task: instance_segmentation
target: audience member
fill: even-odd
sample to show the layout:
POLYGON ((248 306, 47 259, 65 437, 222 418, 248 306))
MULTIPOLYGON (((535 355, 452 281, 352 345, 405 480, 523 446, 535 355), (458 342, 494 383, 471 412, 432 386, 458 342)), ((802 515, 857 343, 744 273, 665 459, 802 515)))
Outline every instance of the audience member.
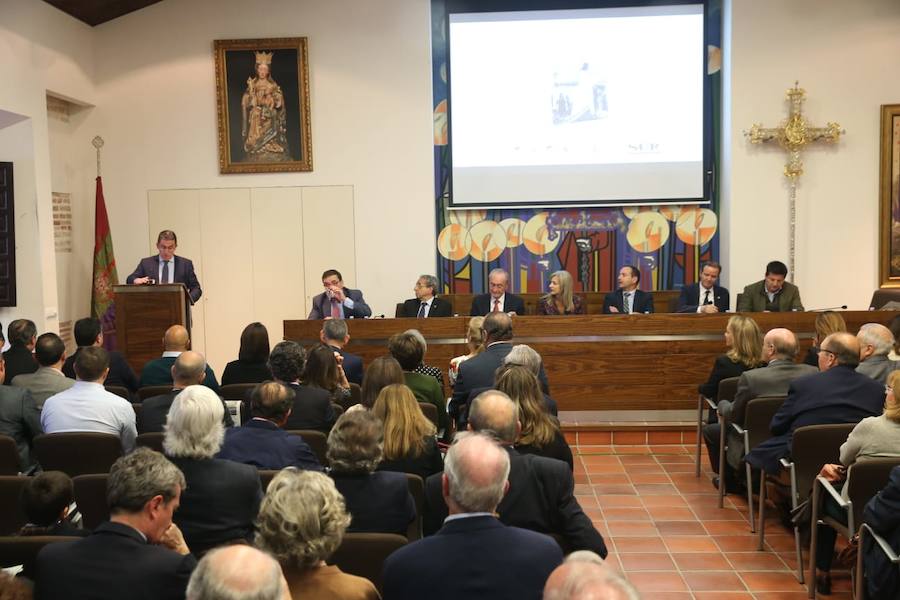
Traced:
MULTIPOLYGON (((863 521, 869 524, 873 531, 884 538, 888 545, 896 551, 900 546, 900 466, 891 469, 888 485, 868 502, 863 512, 863 521)), ((900 571, 877 545, 872 536, 867 536, 864 545, 859 551, 863 553, 864 569, 867 593, 865 597, 875 599, 900 598, 900 571)), ((863 576, 857 572, 856 577, 863 576)))
POLYGON ((538 304, 538 315, 557 315, 586 314, 586 305, 582 297, 574 292, 574 283, 571 274, 565 270, 559 270, 552 274, 549 283, 549 293, 541 297, 538 304))
POLYGON ((35 345, 34 358, 39 366, 38 370, 32 373, 24 373, 16 376, 11 385, 29 390, 38 408, 42 408, 46 399, 55 394, 68 389, 74 385, 74 381, 68 378, 62 373, 61 368, 65 360, 65 344, 56 333, 45 333, 38 337, 35 345))
POLYGON ((724 354, 717 357, 709 376, 706 382, 698 386, 699 393, 713 401, 717 401, 719 383, 724 379, 738 377, 747 370, 753 369, 762 365, 762 335, 758 326, 751 317, 740 315, 734 315, 728 319, 724 335, 725 343, 729 350, 724 354))
MULTIPOLYGON (((77 320, 73 329, 75 341, 78 347, 73 355, 66 358, 62 371, 68 378, 75 379, 74 362, 81 349, 85 347, 98 346, 103 347, 104 341, 101 322, 97 319, 88 317, 77 320)), ((138 379, 133 370, 121 352, 108 350, 110 358, 110 372, 104 385, 112 385, 124 387, 134 393, 140 386, 138 379)))
POLYGON ((521 315, 526 314, 524 300, 519 296, 507 292, 510 280, 508 272, 500 268, 494 268, 488 275, 489 293, 476 295, 473 299, 469 315, 474 316, 485 316, 493 312, 502 312, 521 315))
POLYGON ((2 354, 6 364, 6 376, 5 385, 12 385, 12 379, 21 374, 34 373, 39 367, 32 354, 36 343, 37 330, 34 322, 27 319, 15 319, 8 325, 8 340, 10 344, 10 348, 2 354))
POLYGON ((876 323, 868 323, 861 326, 857 334, 857 338, 860 346, 860 364, 855 370, 883 384, 887 383, 888 377, 892 372, 900 367, 900 362, 888 360, 888 355, 893 348, 894 338, 890 330, 883 325, 876 323))
POLYGON ((361 357, 344 350, 344 346, 349 342, 350 338, 347 321, 342 319, 329 319, 324 321, 320 335, 321 342, 343 357, 341 364, 348 382, 361 385, 364 371, 363 361, 361 357))
POLYGON ((568 555, 563 563, 552 572, 544 587, 543 600, 640 600, 640 594, 623 576, 614 569, 606 565, 602 559, 591 551, 577 551, 568 555))
POLYGON ((888 326, 894 338, 894 345, 888 356, 890 360, 896 361, 900 360, 900 315, 896 315, 891 321, 888 326))
POLYGON ((0 356, 0 435, 5 435, 10 437, 15 441, 19 457, 19 470, 25 473, 36 464, 31 454, 32 439, 43 432, 41 421, 41 411, 37 407, 30 392, 26 389, 1 385, 5 380, 5 361, 0 356))
POLYGON ((33 596, 33 591, 32 586, 21 577, 15 577, 4 571, 0 571, 0 600, 32 600, 33 596))
POLYGON ((393 384, 383 388, 376 401, 373 412, 384 424, 384 434, 383 459, 377 470, 392 471, 416 474, 425 479, 430 475, 441 472, 443 468, 441 453, 435 438, 436 429, 434 424, 424 415, 413 393, 405 384, 393 384))
POLYGON ((787 266, 779 261, 772 261, 767 264, 764 279, 746 286, 739 298, 736 311, 741 312, 774 312, 803 311, 799 290, 796 285, 785 281, 788 271, 787 266))
POLYGON ((20 506, 27 519, 26 525, 20 530, 19 535, 26 536, 70 536, 85 537, 91 532, 77 526, 72 519, 80 517, 74 503, 74 488, 72 479, 66 474, 60 471, 45 471, 33 477, 29 477, 22 489, 20 500, 20 506))
POLYGON ((448 371, 448 382, 451 387, 455 386, 459 365, 464 361, 474 357, 484 351, 484 336, 482 328, 484 317, 478 316, 470 318, 467 324, 466 332, 465 336, 468 353, 451 359, 448 371))
POLYGON ((416 509, 404 474, 387 471, 374 471, 383 456, 384 431, 381 421, 370 411, 353 411, 340 416, 328 437, 327 456, 330 466, 330 474, 339 492, 344 496, 347 508, 353 518, 348 531, 406 534, 409 523, 416 518, 416 509))
POLYGON ((287 597, 287 586, 278 563, 266 553, 246 545, 235 545, 213 550, 206 554, 198 563, 190 578, 186 592, 186 600, 282 600, 287 597))
POLYGON ((293 390, 295 397, 290 415, 284 428, 288 430, 311 429, 328 433, 335 421, 335 416, 328 391, 320 388, 300 383, 300 378, 306 364, 306 355, 299 343, 285 340, 274 347, 269 357, 269 367, 275 380, 286 385, 293 390))
MULTIPOLYGON (((505 524, 559 536, 568 550, 589 549, 605 557, 607 550, 603 539, 581 507, 574 495, 574 481, 572 472, 564 462, 535 455, 520 454, 513 448, 521 429, 516 404, 504 393, 491 390, 480 395, 473 400, 469 422, 470 430, 494 435, 506 450, 510 461, 509 490, 498 506, 499 519, 505 524)), ((442 497, 440 476, 434 475, 426 480, 423 528, 427 536, 436 533, 447 515, 448 508, 442 497)))
POLYGON ((730 305, 730 295, 728 289, 718 285, 718 280, 721 274, 721 264, 710 261, 702 264, 699 282, 683 286, 678 299, 676 311, 680 313, 709 313, 728 312, 730 305))
POLYGON ((405 383, 413 393, 418 401, 434 405, 438 414, 438 429, 445 431, 449 428, 449 417, 446 410, 441 386, 435 378, 414 371, 417 366, 421 364, 424 351, 422 345, 414 335, 408 331, 403 333, 393 335, 389 340, 388 347, 391 354, 402 367, 405 383))
POLYGON ((179 530, 172 522, 172 515, 179 506, 179 498, 185 486, 185 478, 177 468, 160 454, 146 448, 139 448, 134 452, 118 459, 111 468, 107 484, 107 502, 111 513, 110 521, 102 524, 89 536, 79 541, 54 543, 43 547, 37 558, 35 597, 48 600, 119 599, 125 595, 136 600, 183 599, 190 574, 196 563, 179 530))
POLYGON ((407 300, 403 303, 398 317, 411 318, 450 317, 452 313, 451 303, 435 296, 440 285, 437 278, 431 275, 420 275, 414 287, 415 298, 407 300))
POLYGON ((832 311, 824 311, 817 315, 814 325, 816 333, 812 345, 809 349, 804 359, 804 363, 814 367, 818 368, 818 353, 820 344, 829 335, 833 333, 844 332, 848 331, 844 320, 840 313, 832 311))
MULTIPOLYGON (((542 372, 542 358, 540 354, 528 345, 522 344, 518 344, 513 346, 504 359, 502 364, 508 366, 523 366, 539 379, 542 372)), ((558 416, 558 408, 556 402, 549 395, 541 383, 541 391, 544 404, 549 412, 554 416, 558 416)), ((475 390, 470 394, 470 398, 474 398, 473 394, 475 390)), ((478 393, 485 390, 477 390, 478 393)))
POLYGON ((362 291, 348 288, 344 286, 341 273, 333 268, 322 273, 322 281, 325 291, 313 298, 311 311, 307 319, 324 319, 331 318, 338 319, 370 317, 372 313, 370 308, 364 301, 362 291))
POLYGON ((301 380, 306 385, 328 391, 330 402, 342 405, 348 403, 351 395, 350 386, 342 367, 342 356, 327 346, 319 344, 311 348, 307 356, 306 363, 301 380))
POLYGON ((331 479, 319 473, 286 469, 278 473, 269 485, 260 509, 255 544, 278 560, 284 573, 292 598, 315 600, 376 600, 380 597, 373 584, 365 578, 343 573, 338 566, 324 563, 340 546, 351 519, 346 510, 344 500, 331 479))
POLYGON ((405 380, 403 370, 398 361, 392 356, 382 356, 374 359, 365 372, 361 394, 361 405, 367 409, 373 408, 376 400, 382 389, 392 384, 404 384, 405 380))
POLYGON ((397 550, 386 559, 384 567, 384 590, 386 599, 426 598, 456 600, 463 598, 521 599, 539 597, 547 577, 562 560, 562 551, 551 537, 505 524, 495 516, 504 496, 510 488, 510 457, 492 438, 481 434, 461 434, 448 452, 443 474, 439 474, 441 494, 450 514, 437 535, 416 541, 397 550))
POLYGON ((100 347, 87 347, 79 353, 75 363, 76 381, 72 387, 47 399, 41 413, 41 425, 44 433, 75 432, 96 432, 113 434, 120 437, 124 453, 134 450, 137 435, 134 410, 128 401, 106 390, 103 386, 109 367, 109 356, 106 350, 100 347))
MULTIPOLYGON (((173 383, 171 369, 176 359, 181 353, 190 350, 190 341, 187 329, 180 325, 173 325, 167 329, 163 338, 163 344, 164 350, 160 358, 154 359, 145 364, 141 372, 140 383, 141 387, 156 385, 167 385, 173 383)), ((219 386, 212 368, 207 364, 205 378, 203 384, 217 393, 219 392, 219 386)))
MULTIPOLYGON (((173 383, 172 391, 145 399, 142 404, 138 426, 139 433, 163 432, 169 410, 176 396, 185 388, 192 385, 202 385, 206 377, 207 364, 202 354, 191 351, 185 351, 178 356, 171 368, 173 383)), ((223 400, 224 413, 223 424, 226 428, 231 428, 234 424, 232 417, 223 400)))
POLYGON ((403 332, 412 335, 417 339, 422 347, 422 358, 418 366, 413 371, 413 372, 434 377, 443 390, 443 377, 441 369, 425 364, 425 357, 427 353, 427 343, 424 337, 420 331, 416 329, 409 329, 403 332))
POLYGON ((222 375, 222 385, 258 383, 271 379, 272 376, 267 364, 270 351, 270 346, 267 328, 261 323, 255 322, 246 326, 241 335, 238 359, 227 364, 222 375))
POLYGON ((648 292, 638 289, 641 276, 640 270, 636 266, 628 265, 622 267, 619 271, 617 279, 619 288, 605 296, 602 312, 605 314, 628 313, 654 313, 653 296, 648 292))
POLYGON ((252 465, 259 469, 271 469, 278 470, 290 466, 319 471, 323 470, 316 456, 301 436, 285 432, 283 428, 289 417, 295 398, 293 390, 278 382, 268 381, 256 386, 251 393, 251 404, 252 418, 241 426, 226 430, 223 444, 217 456, 219 458, 252 465))
POLYGON ((184 474, 187 486, 181 498, 180 510, 175 519, 194 555, 201 556, 210 549, 219 545, 250 540, 262 495, 260 480, 256 469, 250 466, 216 458, 224 436, 222 401, 207 386, 193 385, 186 388, 176 396, 169 412, 163 444, 166 455, 184 474))

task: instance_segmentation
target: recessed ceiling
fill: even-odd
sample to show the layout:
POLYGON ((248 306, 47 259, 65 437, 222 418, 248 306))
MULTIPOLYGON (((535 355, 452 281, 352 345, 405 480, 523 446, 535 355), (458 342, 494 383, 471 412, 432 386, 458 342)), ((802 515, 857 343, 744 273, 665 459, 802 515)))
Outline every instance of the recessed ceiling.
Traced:
POLYGON ((125 15, 161 1, 162 0, 43 0, 49 4, 91 26, 95 26, 125 15))

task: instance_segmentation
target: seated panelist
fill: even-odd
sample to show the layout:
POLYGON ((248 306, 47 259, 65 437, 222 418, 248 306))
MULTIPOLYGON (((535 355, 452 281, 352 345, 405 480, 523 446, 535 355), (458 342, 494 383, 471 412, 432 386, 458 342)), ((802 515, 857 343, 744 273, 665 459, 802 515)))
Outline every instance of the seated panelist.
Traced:
POLYGON ((737 312, 775 312, 804 311, 798 287, 785 281, 788 271, 787 266, 779 261, 771 261, 767 265, 764 279, 749 285, 745 287, 737 305, 737 312))
POLYGON ((541 298, 538 305, 538 315, 557 315, 586 314, 586 307, 582 298, 574 293, 574 285, 572 276, 565 270, 555 271, 551 276, 549 284, 549 293, 541 298))
POLYGON ((372 313, 370 308, 364 301, 362 291, 348 288, 344 286, 341 273, 333 269, 328 269, 322 275, 322 281, 325 291, 313 298, 311 310, 307 319, 323 319, 330 318, 341 319, 370 317, 372 313))
POLYGON ((650 293, 638 289, 641 273, 637 267, 630 265, 626 265, 619 270, 618 279, 619 289, 607 294, 604 299, 603 314, 632 313, 654 313, 653 299, 650 293))
POLYGON ((479 295, 474 297, 470 311, 470 316, 485 316, 493 312, 503 312, 520 315, 524 315, 526 311, 524 301, 521 297, 507 292, 509 285, 509 273, 503 269, 495 268, 489 274, 489 293, 479 295))
POLYGON ((682 313, 708 313, 727 312, 730 304, 729 290, 717 284, 721 271, 721 265, 715 262, 707 262, 702 265, 699 282, 689 285, 685 285, 682 289, 678 299, 677 312, 682 313))
POLYGON ((405 301, 398 317, 414 318, 447 317, 452 316, 452 307, 450 302, 435 296, 439 284, 435 276, 429 275, 420 275, 414 287, 414 292, 416 297, 405 301))

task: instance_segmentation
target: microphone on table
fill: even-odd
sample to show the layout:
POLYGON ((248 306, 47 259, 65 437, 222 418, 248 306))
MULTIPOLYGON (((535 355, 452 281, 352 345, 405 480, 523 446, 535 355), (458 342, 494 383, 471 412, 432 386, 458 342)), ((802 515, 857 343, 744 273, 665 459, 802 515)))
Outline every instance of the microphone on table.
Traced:
POLYGON ((846 305, 840 305, 842 306, 837 306, 821 308, 810 309, 805 312, 821 312, 833 310, 845 310, 849 307, 846 305))

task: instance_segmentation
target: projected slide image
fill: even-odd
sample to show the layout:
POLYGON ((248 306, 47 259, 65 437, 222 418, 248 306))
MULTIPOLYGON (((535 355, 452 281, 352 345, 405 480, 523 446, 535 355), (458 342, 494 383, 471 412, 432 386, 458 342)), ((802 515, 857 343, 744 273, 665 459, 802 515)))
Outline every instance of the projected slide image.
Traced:
POLYGON ((600 77, 592 73, 588 63, 583 63, 579 69, 573 73, 568 73, 557 71, 553 74, 553 85, 551 105, 553 124, 558 125, 564 123, 601 119, 606 117, 608 112, 608 103, 605 84, 600 77))

